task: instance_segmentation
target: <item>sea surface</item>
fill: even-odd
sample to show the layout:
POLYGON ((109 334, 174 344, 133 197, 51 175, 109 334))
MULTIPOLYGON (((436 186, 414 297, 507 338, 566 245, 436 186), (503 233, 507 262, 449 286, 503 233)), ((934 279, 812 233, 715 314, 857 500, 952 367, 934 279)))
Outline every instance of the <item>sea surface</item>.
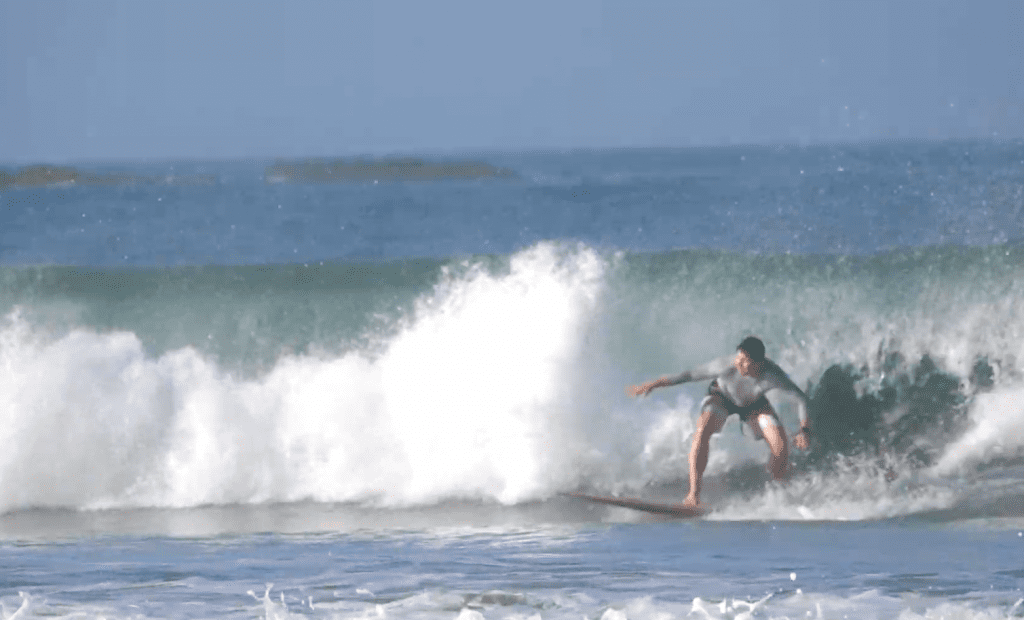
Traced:
MULTIPOLYGON (((839 145, 458 154, 514 173, 506 178, 369 179, 334 183, 296 183, 264 176, 272 160, 63 162, 106 182, 0 187, 0 618, 338 618, 368 620, 978 619, 1024 618, 1024 142, 976 141, 839 145), (675 521, 564 496, 577 490, 678 502, 686 493, 688 447, 704 383, 661 389, 642 399, 627 398, 624 386, 689 368, 730 352, 748 334, 760 335, 774 358, 809 395, 816 434, 810 451, 792 450, 792 474, 784 484, 770 481, 764 467, 768 450, 733 420, 713 439, 705 495, 711 513, 701 519, 675 521)), ((790 434, 797 428, 793 411, 779 411, 790 434)), ((444 155, 412 154, 442 164, 444 155)))

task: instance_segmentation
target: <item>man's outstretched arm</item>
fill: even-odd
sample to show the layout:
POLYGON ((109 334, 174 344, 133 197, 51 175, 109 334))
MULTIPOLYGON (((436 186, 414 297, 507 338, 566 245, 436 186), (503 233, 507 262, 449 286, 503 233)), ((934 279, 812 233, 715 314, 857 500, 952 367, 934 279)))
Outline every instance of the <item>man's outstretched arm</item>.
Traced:
POLYGON ((665 387, 685 382, 681 380, 677 381, 678 376, 675 377, 662 377, 639 385, 627 386, 627 393, 631 396, 646 396, 651 391, 656 388, 665 387))
POLYGON ((704 366, 694 369, 685 371, 677 375, 671 376, 666 376, 638 385, 628 386, 626 390, 627 394, 634 397, 649 394, 654 388, 666 387, 682 383, 706 379, 713 379, 720 375, 729 365, 728 358, 715 360, 704 366))

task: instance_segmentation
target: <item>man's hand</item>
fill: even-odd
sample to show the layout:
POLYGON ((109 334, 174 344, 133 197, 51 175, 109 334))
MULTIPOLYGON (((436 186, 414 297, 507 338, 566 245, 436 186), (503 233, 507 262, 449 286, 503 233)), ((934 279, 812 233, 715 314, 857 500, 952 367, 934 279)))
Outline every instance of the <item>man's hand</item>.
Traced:
POLYGON ((628 386, 626 389, 627 394, 634 397, 648 395, 651 390, 657 387, 659 380, 655 380, 639 385, 628 386))
POLYGON ((801 450, 808 450, 810 443, 810 432, 808 428, 804 427, 798 432, 794 438, 794 445, 801 450))

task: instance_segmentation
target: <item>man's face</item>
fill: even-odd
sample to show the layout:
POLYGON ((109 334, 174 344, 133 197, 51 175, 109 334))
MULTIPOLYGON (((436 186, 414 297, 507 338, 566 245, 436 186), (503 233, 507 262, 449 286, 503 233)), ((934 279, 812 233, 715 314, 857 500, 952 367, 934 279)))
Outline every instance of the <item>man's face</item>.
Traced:
POLYGON ((756 364, 745 351, 739 350, 734 360, 734 365, 741 375, 746 376, 751 376, 756 370, 756 364))

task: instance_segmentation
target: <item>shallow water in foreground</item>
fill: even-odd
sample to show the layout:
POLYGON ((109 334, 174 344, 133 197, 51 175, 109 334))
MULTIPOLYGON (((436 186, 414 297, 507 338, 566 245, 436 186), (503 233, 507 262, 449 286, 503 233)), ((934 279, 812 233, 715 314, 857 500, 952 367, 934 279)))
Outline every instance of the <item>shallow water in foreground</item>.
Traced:
POLYGON ((469 505, 398 511, 322 505, 135 511, 86 514, 35 513, 9 515, 0 520, 0 532, 19 538, 0 543, 4 617, 209 618, 488 618, 589 618, 650 620, 691 617, 730 618, 998 618, 1021 617, 1024 580, 1024 519, 927 520, 922 518, 850 523, 824 522, 781 522, 665 521, 618 509, 595 508, 564 498, 541 505, 508 508, 469 505))

